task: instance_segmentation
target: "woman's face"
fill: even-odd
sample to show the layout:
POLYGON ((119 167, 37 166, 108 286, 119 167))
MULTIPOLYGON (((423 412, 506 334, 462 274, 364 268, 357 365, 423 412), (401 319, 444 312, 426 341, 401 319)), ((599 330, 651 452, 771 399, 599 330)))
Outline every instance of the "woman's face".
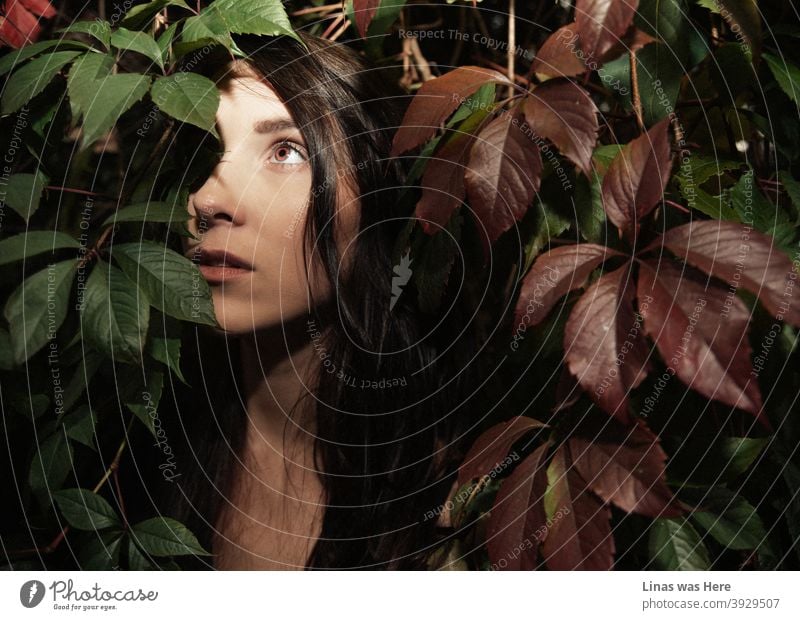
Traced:
MULTIPOLYGON (((286 108, 271 88, 254 76, 246 75, 221 82, 217 124, 224 151, 222 158, 210 176, 198 190, 189 196, 190 230, 200 240, 184 240, 185 255, 196 263, 211 287, 217 318, 225 333, 240 334, 266 328, 309 311, 308 285, 302 259, 303 230, 311 191, 312 173, 304 140, 286 108)), ((328 294, 324 282, 314 283, 315 300, 324 299, 328 294)))

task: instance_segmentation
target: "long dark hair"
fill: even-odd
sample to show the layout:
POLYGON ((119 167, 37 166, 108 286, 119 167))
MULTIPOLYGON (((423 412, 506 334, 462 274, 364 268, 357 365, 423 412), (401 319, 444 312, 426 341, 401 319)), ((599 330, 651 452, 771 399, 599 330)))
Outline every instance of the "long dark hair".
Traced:
MULTIPOLYGON (((321 532, 306 568, 423 569, 440 535, 432 514, 445 503, 476 418, 465 399, 473 378, 469 361, 478 344, 464 329, 467 309, 450 305, 446 317, 420 313, 413 289, 393 295, 392 278, 397 276, 395 243, 410 221, 415 204, 400 194, 407 168, 401 159, 388 157, 392 138, 410 97, 346 45, 339 45, 300 33, 308 51, 290 37, 239 36, 236 40, 250 67, 276 91, 300 128, 311 156, 313 189, 305 231, 307 263, 319 267, 332 285, 333 304, 315 306, 311 319, 316 329, 327 327, 319 344, 339 372, 316 372, 314 460, 328 499, 321 532), (351 269, 343 269, 336 241, 337 188, 350 176, 360 200, 360 230, 346 252, 351 269)), ((171 430, 184 475, 163 487, 170 504, 165 511, 187 522, 207 548, 231 483, 235 456, 241 448, 246 419, 239 391, 238 342, 212 337, 199 327, 181 352, 191 389, 175 384, 172 392, 175 408, 171 430)), ((451 279, 459 280, 457 260, 451 279)))

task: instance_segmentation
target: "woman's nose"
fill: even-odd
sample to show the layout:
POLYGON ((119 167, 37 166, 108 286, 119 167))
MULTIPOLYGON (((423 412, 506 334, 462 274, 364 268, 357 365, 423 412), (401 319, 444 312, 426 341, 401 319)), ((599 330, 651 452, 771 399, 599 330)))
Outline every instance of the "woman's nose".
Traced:
POLYGON ((197 191, 189 195, 189 211, 192 216, 197 219, 197 225, 202 228, 217 225, 224 222, 235 224, 241 224, 244 216, 244 210, 239 203, 240 196, 235 193, 236 181, 231 178, 232 167, 226 162, 220 162, 203 184, 197 191))

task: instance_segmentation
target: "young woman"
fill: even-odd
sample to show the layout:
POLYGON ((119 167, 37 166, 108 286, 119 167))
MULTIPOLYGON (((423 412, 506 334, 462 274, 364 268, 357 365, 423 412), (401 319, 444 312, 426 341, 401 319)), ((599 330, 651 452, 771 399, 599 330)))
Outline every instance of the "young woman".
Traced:
MULTIPOLYGON (((191 231, 196 235, 183 246, 210 285, 221 331, 200 329, 181 354, 192 389, 175 388, 175 414, 168 436, 176 454, 176 476, 162 488, 171 504, 165 513, 183 519, 213 554, 209 565, 217 569, 426 569, 436 545, 448 532, 443 510, 476 423, 467 398, 475 390, 472 353, 479 346, 469 330, 466 309, 444 303, 441 317, 420 313, 415 289, 403 290, 414 268, 412 256, 398 263, 394 246, 412 218, 414 203, 400 196, 406 168, 401 160, 388 158, 391 141, 409 97, 390 86, 397 80, 368 65, 351 49, 301 34, 308 51, 289 37, 239 37, 236 44, 247 54, 215 74, 221 97, 217 120, 223 152, 217 166, 190 194, 191 231)), ((459 260, 451 278, 457 285, 459 260)))

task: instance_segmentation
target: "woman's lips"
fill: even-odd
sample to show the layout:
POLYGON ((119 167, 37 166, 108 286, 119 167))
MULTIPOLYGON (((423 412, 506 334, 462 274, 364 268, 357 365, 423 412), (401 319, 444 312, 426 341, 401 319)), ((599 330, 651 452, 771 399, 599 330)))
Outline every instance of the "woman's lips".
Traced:
POLYGON ((219 283, 229 280, 242 277, 253 271, 252 265, 233 254, 224 250, 197 248, 187 253, 187 257, 198 264, 198 269, 206 280, 210 283, 219 283))

